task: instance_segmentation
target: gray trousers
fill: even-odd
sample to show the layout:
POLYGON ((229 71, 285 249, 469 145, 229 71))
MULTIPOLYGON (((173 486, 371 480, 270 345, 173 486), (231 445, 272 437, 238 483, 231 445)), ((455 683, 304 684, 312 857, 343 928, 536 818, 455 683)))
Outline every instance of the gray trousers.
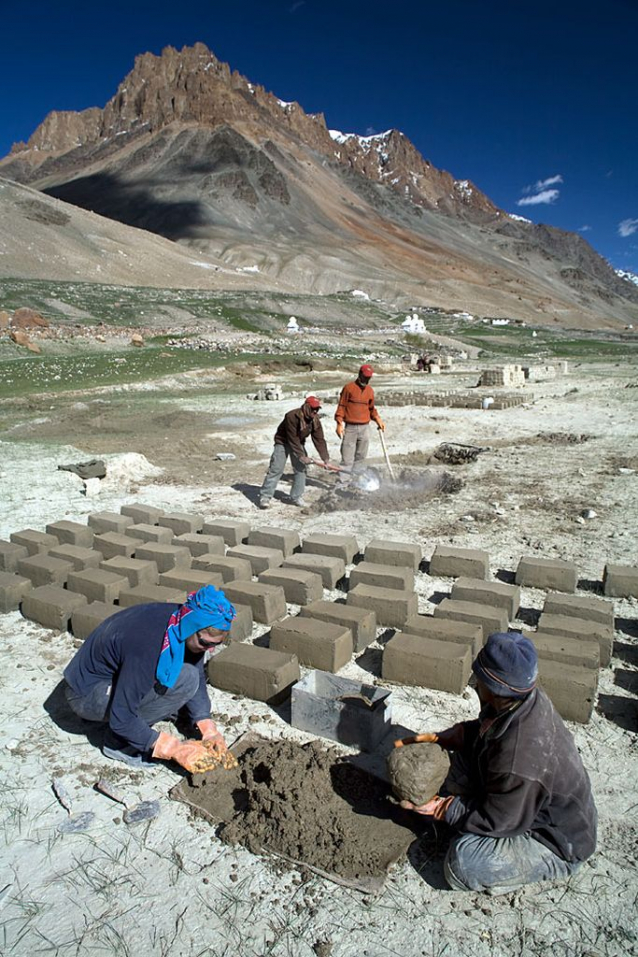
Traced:
MULTIPOLYGON (((367 457, 369 446, 369 424, 346 424, 341 446, 341 465, 350 470, 362 465, 367 457)), ((340 484, 347 484, 352 476, 352 471, 340 472, 339 479, 340 484)))
POLYGON ((283 475, 288 455, 290 457, 294 475, 290 495, 291 499, 296 502, 302 498, 306 485, 306 465, 300 461, 298 456, 287 445, 275 444, 271 457, 266 475, 260 491, 260 500, 263 504, 272 498, 279 482, 283 475))

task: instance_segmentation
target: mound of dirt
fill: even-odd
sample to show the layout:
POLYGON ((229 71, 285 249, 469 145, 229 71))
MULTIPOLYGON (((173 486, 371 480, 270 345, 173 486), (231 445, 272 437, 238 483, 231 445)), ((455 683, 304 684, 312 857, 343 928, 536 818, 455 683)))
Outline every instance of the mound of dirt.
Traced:
POLYGON ((355 484, 343 487, 337 486, 323 495, 308 509, 312 513, 321 513, 339 510, 355 510, 365 512, 380 512, 415 509, 420 508, 426 500, 458 492, 465 485, 461 479, 441 469, 433 468, 417 470, 405 469, 395 473, 396 481, 392 482, 388 476, 383 477, 379 487, 372 490, 359 489, 355 484))

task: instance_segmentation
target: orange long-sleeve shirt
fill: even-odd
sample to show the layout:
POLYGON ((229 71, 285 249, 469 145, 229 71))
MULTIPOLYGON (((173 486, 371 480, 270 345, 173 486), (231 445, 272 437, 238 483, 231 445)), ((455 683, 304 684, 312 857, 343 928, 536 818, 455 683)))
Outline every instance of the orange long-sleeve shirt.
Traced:
POLYGON ((335 415, 336 423, 357 424, 367 424, 371 421, 379 422, 380 418, 375 406, 374 391, 370 385, 361 386, 356 380, 343 387, 335 415))

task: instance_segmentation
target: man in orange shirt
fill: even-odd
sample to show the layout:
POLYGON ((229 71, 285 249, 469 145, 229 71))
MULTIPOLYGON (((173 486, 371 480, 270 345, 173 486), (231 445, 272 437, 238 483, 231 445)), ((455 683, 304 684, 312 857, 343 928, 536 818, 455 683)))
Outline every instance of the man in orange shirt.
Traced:
POLYGON ((340 474, 340 483, 348 483, 353 468, 366 459, 369 445, 369 424, 372 419, 379 429, 384 432, 385 426, 376 409, 373 390, 369 383, 374 371, 370 364, 363 364, 360 369, 356 380, 347 384, 342 390, 335 415, 337 435, 342 439, 341 450, 342 465, 347 471, 340 474))

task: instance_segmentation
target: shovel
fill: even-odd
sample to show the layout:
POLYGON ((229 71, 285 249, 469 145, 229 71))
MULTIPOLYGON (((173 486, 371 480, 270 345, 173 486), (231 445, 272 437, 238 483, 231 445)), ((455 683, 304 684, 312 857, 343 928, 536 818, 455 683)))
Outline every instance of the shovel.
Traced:
POLYGON ((388 469, 392 481, 396 483, 396 479, 390 462, 386 446, 383 430, 379 429, 378 428, 378 432, 381 442, 384 456, 388 469))
POLYGON ((74 833, 86 831, 95 820, 95 814, 92 812, 84 812, 74 815, 72 813, 72 803, 69 795, 60 777, 52 777, 52 788, 57 799, 61 805, 67 812, 69 816, 57 826, 57 830, 63 833, 74 833))
POLYGON ((160 805, 158 800, 143 801, 131 806, 122 793, 105 779, 100 779, 95 785, 96 790, 104 794, 125 807, 123 817, 124 823, 131 824, 153 819, 159 815, 160 811, 160 805))

